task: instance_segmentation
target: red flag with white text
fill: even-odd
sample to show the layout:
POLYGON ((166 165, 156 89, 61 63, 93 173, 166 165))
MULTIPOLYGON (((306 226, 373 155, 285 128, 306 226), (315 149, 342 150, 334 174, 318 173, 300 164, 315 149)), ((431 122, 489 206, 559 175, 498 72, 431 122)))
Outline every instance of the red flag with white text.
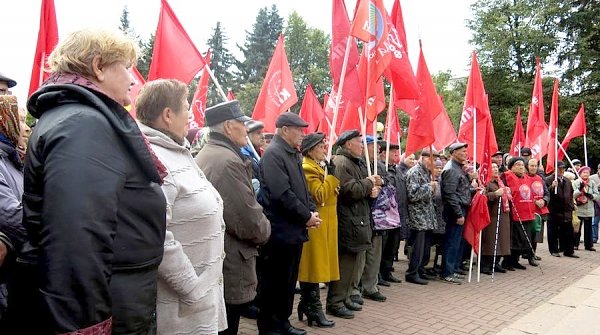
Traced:
MULTIPOLYGON (((49 76, 49 73, 45 71, 47 64, 48 57, 58 42, 58 32, 54 1, 52 0, 42 0, 41 8, 40 23, 37 43, 32 70, 28 96, 31 96, 49 76)), ((5 15, 10 15, 9 13, 5 13, 5 15)))
POLYGON ((161 78, 170 79, 177 79, 187 84, 189 84, 196 75, 205 65, 204 59, 199 52, 179 21, 166 0, 161 0, 161 9, 155 39, 151 62, 148 77, 149 81, 161 78))
MULTIPOLYGON (((208 91, 209 78, 210 76, 205 69, 203 69, 199 80, 197 84, 190 108, 191 113, 189 113, 188 125, 189 129, 200 128, 204 126, 204 122, 208 91)), ((210 48, 204 57, 206 63, 210 68, 211 57, 210 48)))
POLYGON ((490 114, 484 86, 475 51, 473 51, 471 69, 466 89, 465 100, 461 117, 458 137, 458 141, 469 144, 468 155, 470 159, 480 163, 482 160, 482 156, 486 134, 487 124, 490 114), (475 158, 473 154, 475 148, 475 158))
POLYGON ((252 116, 253 119, 263 121, 265 126, 264 131, 270 133, 274 133, 275 129, 275 121, 280 114, 293 106, 298 100, 288 60, 284 48, 284 43, 283 36, 281 33, 276 46, 260 92, 256 102, 252 116))
POLYGON ((531 149, 533 157, 539 160, 547 154, 548 126, 545 121, 542 80, 539 57, 536 60, 536 72, 531 102, 529 110, 528 119, 526 129, 526 140, 525 145, 531 149))
POLYGON ((558 111, 558 79, 555 79, 554 84, 551 106, 550 121, 548 133, 548 138, 547 157, 545 173, 548 174, 554 170, 554 166, 556 162, 557 157, 556 153, 557 147, 557 143, 558 111))
POLYGON ((508 153, 512 156, 520 156, 520 149, 525 146, 525 139, 526 139, 521 117, 521 110, 518 106, 515 122, 514 132, 513 137, 510 148, 508 153))

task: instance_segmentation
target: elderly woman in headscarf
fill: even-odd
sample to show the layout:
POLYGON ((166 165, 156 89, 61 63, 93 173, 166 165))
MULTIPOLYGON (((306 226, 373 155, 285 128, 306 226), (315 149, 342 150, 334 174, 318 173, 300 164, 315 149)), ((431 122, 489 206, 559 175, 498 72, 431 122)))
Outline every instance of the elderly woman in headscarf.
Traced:
POLYGON ((576 210, 577 216, 581 222, 581 226, 577 233, 575 233, 575 246, 577 250, 578 248, 581 236, 581 229, 584 228, 584 246, 587 251, 597 251, 593 246, 591 230, 592 226, 592 219, 594 215, 594 202, 600 199, 600 195, 598 191, 598 187, 594 180, 590 179, 591 169, 586 166, 582 166, 578 171, 579 178, 573 181, 573 186, 574 192, 573 196, 576 202, 576 210))
POLYGON ((483 229, 481 237, 482 251, 482 272, 491 275, 493 271, 503 273, 507 271, 500 265, 499 260, 502 257, 508 257, 510 254, 511 234, 510 211, 509 196, 510 192, 499 177, 499 167, 496 163, 492 163, 492 177, 486 186, 486 194, 488 201, 488 207, 490 215, 490 224, 483 229))
POLYGON ((39 119, 30 138, 24 170, 23 224, 28 232, 27 243, 18 253, 14 283, 9 286, 9 320, 13 333, 27 334, 86 333, 103 334, 147 334, 153 331, 157 290, 157 270, 162 259, 165 234, 166 202, 160 186, 166 171, 149 146, 132 117, 123 106, 131 104, 130 87, 135 83, 128 69, 136 63, 138 50, 137 43, 121 33, 96 30, 80 30, 67 35, 55 48, 47 60, 52 75, 30 98, 27 106, 30 114, 39 119))
POLYGON ((308 230, 309 240, 304 243, 300 262, 298 279, 300 283, 301 291, 300 302, 298 306, 298 315, 300 320, 306 315, 310 327, 314 321, 318 327, 333 327, 336 322, 326 319, 323 312, 319 294, 319 283, 326 283, 339 280, 337 214, 337 200, 340 182, 333 174, 333 166, 326 163, 326 152, 325 135, 319 132, 310 134, 304 137, 301 146, 301 152, 304 157, 302 165, 307 182, 309 191, 317 207, 322 222, 319 227, 308 230))
POLYGON ((23 192, 23 166, 18 147, 21 140, 21 135, 29 129, 19 113, 16 96, 2 95, 0 99, 0 330, 2 330, 2 321, 7 305, 7 297, 6 282, 10 276, 10 263, 14 262, 16 253, 26 239, 26 232, 22 225, 22 207, 21 200, 23 192))

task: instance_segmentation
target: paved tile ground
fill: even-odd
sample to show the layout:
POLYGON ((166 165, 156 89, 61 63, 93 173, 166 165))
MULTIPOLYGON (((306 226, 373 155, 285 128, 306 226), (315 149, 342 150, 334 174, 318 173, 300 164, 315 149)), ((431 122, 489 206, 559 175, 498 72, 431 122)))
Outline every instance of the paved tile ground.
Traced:
MULTIPOLYGON (((576 259, 563 257, 557 258, 549 255, 546 244, 538 244, 538 255, 543 258, 541 262, 541 270, 527 265, 527 269, 496 275, 493 283, 490 276, 482 275, 480 283, 465 283, 459 286, 433 281, 425 286, 403 283, 381 288, 381 292, 389 299, 382 303, 367 300, 361 312, 356 312, 356 317, 350 321, 328 316, 336 321, 336 326, 330 329, 311 327, 298 320, 295 309, 290 320, 294 326, 307 329, 309 334, 346 334, 350 335, 369 334, 496 334, 533 310, 558 295, 562 291, 600 266, 600 252, 580 251, 575 252, 582 258, 576 259)), ((239 334, 257 334, 255 320, 242 319, 239 334)), ((395 264, 395 275, 403 279, 408 264, 405 258, 395 264)), ((323 301, 327 291, 323 288, 321 295, 323 301)), ((299 298, 296 294, 296 305, 299 298)))

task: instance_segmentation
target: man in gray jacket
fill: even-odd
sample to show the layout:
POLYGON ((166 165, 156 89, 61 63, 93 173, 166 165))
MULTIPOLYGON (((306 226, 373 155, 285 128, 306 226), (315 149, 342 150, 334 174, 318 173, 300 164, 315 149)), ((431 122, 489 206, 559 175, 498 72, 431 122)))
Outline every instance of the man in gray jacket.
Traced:
POLYGON ((240 110, 238 101, 234 100, 207 109, 205 115, 206 126, 210 128, 209 138, 207 143, 195 158, 196 162, 208 179, 219 192, 224 202, 223 217, 226 225, 225 244, 226 256, 223 263, 224 295, 226 306, 228 328, 219 334, 237 334, 241 313, 256 296, 257 279, 256 272, 256 259, 258 255, 258 245, 266 243, 270 235, 271 228, 262 208, 258 203, 251 183, 252 171, 251 161, 241 154, 240 150, 246 143, 246 128, 244 122, 245 115, 240 110))

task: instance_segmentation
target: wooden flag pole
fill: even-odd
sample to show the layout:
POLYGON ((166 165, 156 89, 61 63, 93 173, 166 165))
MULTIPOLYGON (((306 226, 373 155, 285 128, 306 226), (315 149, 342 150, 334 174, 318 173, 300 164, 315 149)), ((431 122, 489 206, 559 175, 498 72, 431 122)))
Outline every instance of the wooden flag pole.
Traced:
POLYGON ((376 176, 378 173, 378 168, 377 164, 378 160, 378 149, 377 128, 377 120, 376 117, 373 121, 373 171, 376 176))
POLYGON ((393 98, 393 88, 394 90, 393 83, 390 85, 390 89, 389 102, 386 120, 387 128, 386 145, 385 164, 386 168, 388 167, 389 163, 390 147, 391 135, 390 127, 391 119, 392 112, 396 112, 395 111, 393 107, 394 105, 393 98))
POLYGON ((588 158, 587 141, 587 137, 585 133, 583 136, 584 152, 585 167, 586 166, 588 166, 588 158))
POLYGON ((358 109, 359 115, 359 119, 361 124, 361 128, 362 138, 364 148, 365 156, 367 164, 366 163, 367 168, 368 176, 373 176, 370 164, 369 154, 366 141, 366 120, 363 115, 362 108, 363 107, 359 107, 358 109))

